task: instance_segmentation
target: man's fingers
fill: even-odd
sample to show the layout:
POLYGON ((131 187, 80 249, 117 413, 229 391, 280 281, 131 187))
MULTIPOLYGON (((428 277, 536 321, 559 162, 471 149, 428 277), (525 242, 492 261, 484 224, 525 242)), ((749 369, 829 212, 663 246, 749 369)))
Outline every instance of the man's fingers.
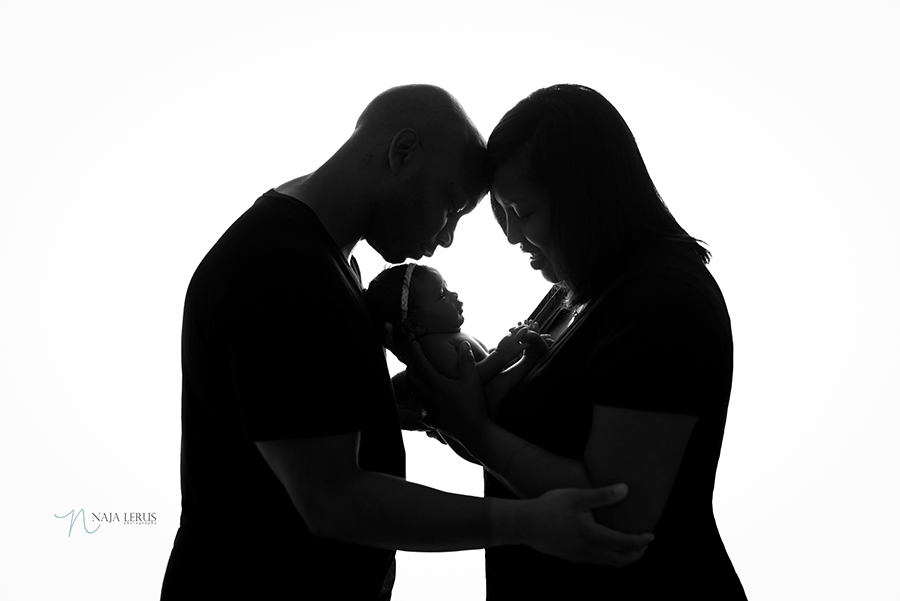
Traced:
MULTIPOLYGON (((627 534, 611 530, 598 524, 598 528, 602 529, 602 536, 605 546, 615 552, 622 562, 617 565, 628 565, 640 557, 646 548, 654 539, 652 533, 634 534, 627 534)), ((628 489, 624 483, 621 483, 601 488, 579 490, 575 500, 576 507, 582 510, 589 510, 611 505, 621 500, 627 495, 628 489)))
POLYGON ((627 495, 628 491, 627 485, 623 483, 616 484, 600 488, 583 489, 578 491, 578 495, 575 502, 577 508, 587 510, 598 508, 613 504, 621 500, 627 495))
POLYGON ((645 546, 637 550, 628 552, 610 552, 602 554, 602 564, 617 567, 624 567, 629 565, 641 558, 648 548, 645 546))

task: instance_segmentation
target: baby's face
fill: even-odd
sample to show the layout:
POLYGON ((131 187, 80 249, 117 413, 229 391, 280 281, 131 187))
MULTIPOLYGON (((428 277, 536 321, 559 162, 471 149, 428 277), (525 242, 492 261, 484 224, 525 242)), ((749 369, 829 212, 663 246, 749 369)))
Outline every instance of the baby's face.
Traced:
POLYGON ((425 329, 426 333, 448 333, 459 332, 464 319, 462 315, 462 308, 463 304, 458 298, 457 294, 447 289, 446 283, 437 271, 425 267, 415 280, 413 297, 414 303, 409 314, 425 329))

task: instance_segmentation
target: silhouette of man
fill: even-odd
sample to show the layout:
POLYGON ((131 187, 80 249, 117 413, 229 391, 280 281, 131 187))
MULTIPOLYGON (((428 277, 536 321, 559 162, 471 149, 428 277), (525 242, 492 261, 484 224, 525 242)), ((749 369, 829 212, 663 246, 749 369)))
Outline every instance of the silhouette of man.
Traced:
MULTIPOLYGON (((432 254, 438 246, 450 247, 458 220, 474 208, 487 191, 481 169, 485 142, 454 98, 438 87, 419 85, 394 88, 376 97, 362 113, 351 136, 323 166, 264 194, 227 230, 198 266, 186 293, 182 342, 183 375, 181 475, 182 514, 162 589, 162 599, 298 597, 348 599, 389 599, 394 550, 443 551, 521 542, 568 559, 623 565, 640 557, 650 537, 619 534, 594 523, 589 509, 617 501, 625 492, 612 487, 590 491, 555 491, 531 502, 474 498, 442 492, 405 481, 405 456, 391 383, 380 339, 365 307, 353 247, 363 238, 390 263, 432 254)), ((473 377, 466 366, 462 377, 473 377)))

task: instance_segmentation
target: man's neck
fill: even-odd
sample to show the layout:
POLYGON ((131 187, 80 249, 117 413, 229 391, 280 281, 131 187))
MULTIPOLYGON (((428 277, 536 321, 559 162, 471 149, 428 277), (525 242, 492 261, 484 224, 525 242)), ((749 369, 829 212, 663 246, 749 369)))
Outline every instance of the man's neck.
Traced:
POLYGON ((348 261, 353 250, 362 237, 362 228, 358 225, 360 218, 358 207, 354 206, 354 195, 344 193, 332 186, 323 186, 324 177, 316 177, 316 171, 282 184, 276 188, 277 192, 291 197, 308 206, 316 215, 326 231, 333 239, 348 261), (326 189, 333 190, 327 194, 322 191, 326 189))

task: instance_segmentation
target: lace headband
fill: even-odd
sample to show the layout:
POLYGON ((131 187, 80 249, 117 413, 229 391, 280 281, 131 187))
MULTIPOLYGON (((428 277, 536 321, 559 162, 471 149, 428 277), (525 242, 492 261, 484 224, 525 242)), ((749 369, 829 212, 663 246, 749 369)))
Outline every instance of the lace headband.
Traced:
POLYGON ((401 292, 401 324, 406 320, 408 311, 408 305, 409 289, 412 273, 417 264, 411 262, 407 267, 404 277, 401 292))

